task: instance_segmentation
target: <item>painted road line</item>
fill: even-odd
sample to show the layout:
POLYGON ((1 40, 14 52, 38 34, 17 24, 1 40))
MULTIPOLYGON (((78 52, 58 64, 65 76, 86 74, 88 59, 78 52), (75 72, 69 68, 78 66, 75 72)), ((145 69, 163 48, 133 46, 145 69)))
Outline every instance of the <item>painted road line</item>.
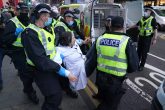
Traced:
POLYGON ((135 80, 136 84, 137 84, 142 87, 144 87, 144 85, 141 81, 145 82, 144 81, 146 82, 156 89, 158 89, 158 86, 150 80, 144 77, 136 77, 135 80))
POLYGON ((153 54, 149 53, 147 54, 158 59, 165 62, 165 59, 157 56, 153 54))
POLYGON ((92 102, 95 106, 96 108, 99 104, 99 101, 94 99, 92 96, 95 94, 97 94, 98 90, 94 84, 91 80, 88 80, 88 83, 86 89, 85 87, 85 91, 89 97, 92 102))
POLYGON ((127 80, 125 81, 128 86, 130 87, 138 94, 143 98, 150 103, 151 103, 153 98, 148 94, 146 93, 141 89, 134 83, 129 79, 125 79, 127 80))
POLYGON ((165 75, 165 71, 159 69, 151 65, 147 64, 145 64, 145 67, 149 69, 159 73, 163 75, 165 75))
MULTIPOLYGON (((158 87, 156 84, 149 80, 143 77, 139 77, 135 78, 135 79, 136 84, 133 82, 129 79, 126 79, 126 84, 130 87, 138 94, 143 98, 150 103, 151 103, 151 102, 153 98, 148 94, 141 89, 136 85, 137 83, 138 85, 143 87, 144 85, 143 84, 139 82, 139 79, 149 83, 151 85, 155 88, 157 89, 158 87)), ((160 74, 159 76, 164 77, 165 77, 165 71, 159 69, 151 65, 147 64, 145 64, 145 67, 151 70, 160 74)), ((154 78, 156 77, 153 78, 153 74, 149 74, 151 77, 156 80, 156 81, 161 83, 163 81, 161 81, 157 79, 154 78)), ((151 73, 153 73, 152 71, 151 73)))
MULTIPOLYGON (((145 92, 140 88, 133 82, 129 79, 125 79, 127 80, 125 81, 127 85, 131 88, 139 95, 148 102, 151 103, 152 99, 153 99, 150 95, 145 92)), ((100 102, 92 98, 92 95, 96 94, 98 90, 97 89, 93 82, 90 80, 88 80, 88 84, 86 88, 85 89, 86 92, 90 98, 90 99, 95 106, 97 106, 99 103, 100 102)), ((165 71, 161 70, 160 69, 148 64, 145 64, 145 67, 153 71, 161 74, 165 76, 165 71)), ((137 79, 142 77, 138 77, 135 82, 142 86, 143 86, 141 83, 137 83, 140 81, 137 79)), ((150 82, 148 83, 152 85, 152 86, 156 88, 158 88, 158 86, 153 86, 155 84, 151 84, 152 83, 150 82)), ((158 82, 160 82, 159 80, 158 82)))
POLYGON ((159 36, 161 39, 165 40, 165 34, 163 34, 159 36))

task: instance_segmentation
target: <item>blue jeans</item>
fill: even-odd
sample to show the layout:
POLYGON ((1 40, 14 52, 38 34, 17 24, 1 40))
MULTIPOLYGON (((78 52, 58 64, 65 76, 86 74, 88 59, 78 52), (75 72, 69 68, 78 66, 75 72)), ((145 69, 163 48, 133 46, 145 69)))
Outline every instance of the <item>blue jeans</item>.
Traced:
POLYGON ((4 49, 0 48, 0 85, 1 87, 3 83, 2 76, 2 64, 5 53, 4 49))

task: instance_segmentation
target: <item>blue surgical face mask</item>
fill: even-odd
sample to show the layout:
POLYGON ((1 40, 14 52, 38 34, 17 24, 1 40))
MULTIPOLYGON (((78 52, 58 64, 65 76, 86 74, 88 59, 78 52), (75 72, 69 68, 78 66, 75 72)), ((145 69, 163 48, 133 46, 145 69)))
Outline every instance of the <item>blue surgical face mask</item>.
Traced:
POLYGON ((67 24, 70 26, 72 26, 74 22, 72 21, 71 21, 67 24))
POLYGON ((52 18, 48 18, 48 20, 46 21, 44 25, 47 26, 49 26, 52 22, 52 18))

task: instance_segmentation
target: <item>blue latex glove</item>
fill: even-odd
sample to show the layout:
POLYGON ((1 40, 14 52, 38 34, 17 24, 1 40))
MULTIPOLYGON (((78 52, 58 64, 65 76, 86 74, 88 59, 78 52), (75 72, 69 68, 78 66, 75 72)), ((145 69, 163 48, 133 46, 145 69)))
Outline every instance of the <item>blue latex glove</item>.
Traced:
POLYGON ((58 72, 59 75, 66 77, 69 77, 67 76, 71 73, 69 71, 62 67, 61 67, 59 71, 58 72))
POLYGON ((64 57, 63 53, 62 55, 61 53, 60 56, 63 62, 64 57))
POLYGON ((83 40, 79 38, 77 39, 76 40, 77 43, 80 47, 83 43, 83 40))
POLYGON ((20 28, 16 28, 15 35, 17 36, 22 32, 23 32, 24 29, 20 28))

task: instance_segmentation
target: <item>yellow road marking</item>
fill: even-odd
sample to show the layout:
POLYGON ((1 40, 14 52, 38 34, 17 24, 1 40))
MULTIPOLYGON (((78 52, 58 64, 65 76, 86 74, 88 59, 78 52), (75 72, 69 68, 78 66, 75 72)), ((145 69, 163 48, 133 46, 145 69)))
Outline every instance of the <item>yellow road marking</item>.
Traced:
POLYGON ((94 105, 97 107, 99 105, 99 101, 96 100, 92 97, 95 93, 96 95, 98 91, 96 87, 91 80, 88 80, 88 83, 86 89, 85 87, 85 91, 94 105))
POLYGON ((98 90, 94 83, 90 80, 88 80, 89 87, 90 85, 91 87, 96 94, 98 92, 98 90))

